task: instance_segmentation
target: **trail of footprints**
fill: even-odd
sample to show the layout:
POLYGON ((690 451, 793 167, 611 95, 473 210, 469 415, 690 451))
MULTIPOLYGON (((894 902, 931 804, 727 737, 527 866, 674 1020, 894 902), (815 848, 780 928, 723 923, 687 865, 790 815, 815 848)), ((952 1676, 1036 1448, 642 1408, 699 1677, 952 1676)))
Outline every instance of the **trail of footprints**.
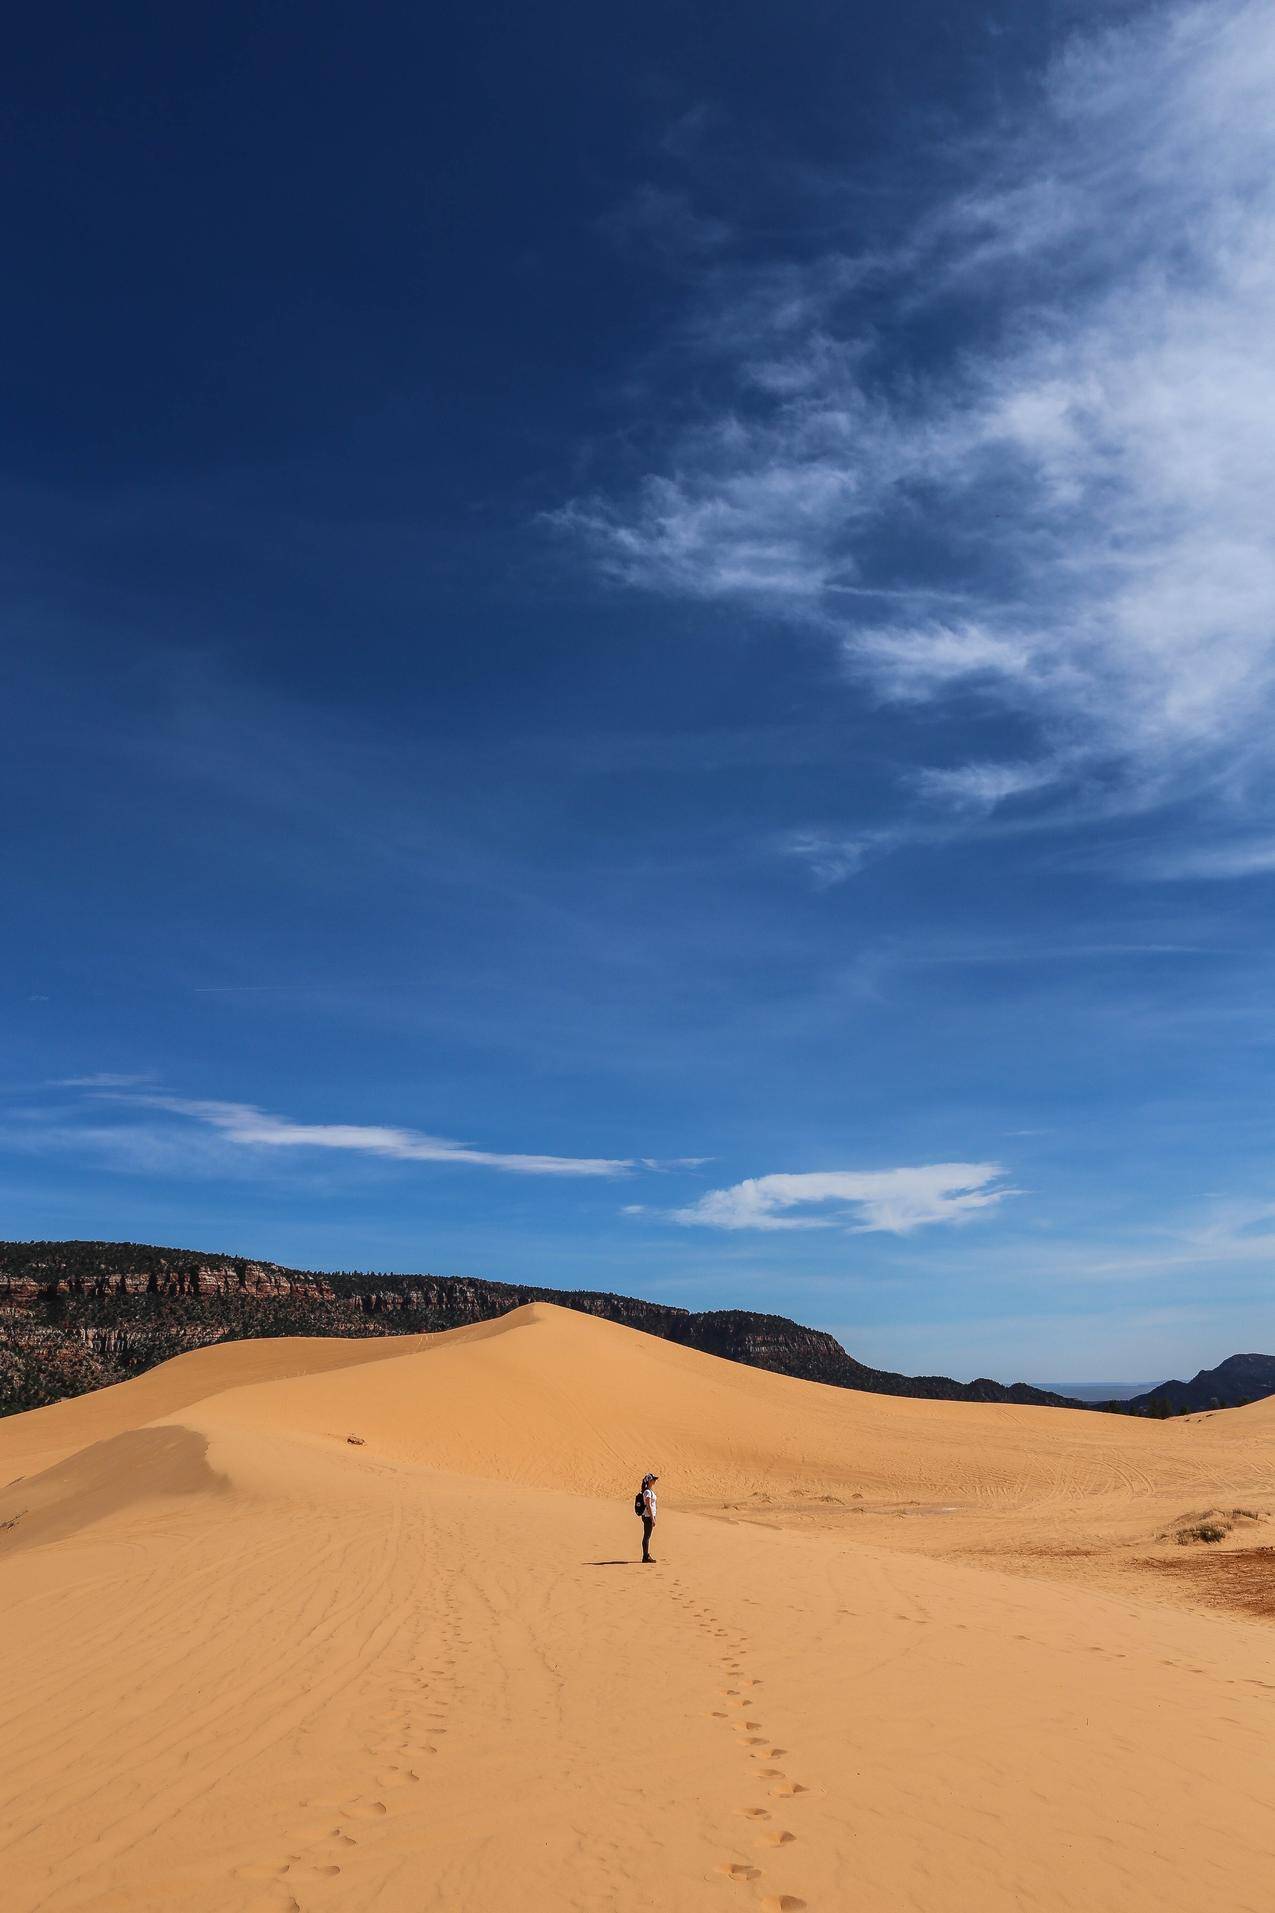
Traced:
MULTIPOLYGON (((750 1775, 754 1790, 761 1789, 765 1799, 754 1798, 738 1810, 754 1835, 751 1844, 763 1861, 766 1853, 795 1844, 799 1835, 777 1822, 774 1815, 783 1809, 764 1802, 792 1803, 809 1790, 777 1764, 789 1751, 775 1744, 756 1711, 762 1704, 762 1681, 747 1673, 747 1638, 720 1625, 714 1613, 674 1580, 671 1584, 673 1597, 713 1644, 723 1683, 719 1690, 720 1704, 710 1709, 710 1715, 732 1731, 744 1756, 753 1763, 750 1775)), ((716 1870, 733 1883, 764 1888, 765 1864, 727 1859, 716 1870)), ((811 1903, 791 1892, 764 1892, 760 1903, 765 1913, 802 1913, 811 1903)))
MULTIPOLYGON (((460 1642, 453 1618, 447 1616, 432 1658, 411 1651, 387 1664, 381 1693, 353 1722, 369 1761, 371 1785, 338 1795, 314 1795, 300 1802, 297 1831, 273 1859, 240 1865, 234 1870, 239 1881, 262 1885, 246 1913, 310 1913, 310 1908, 339 1905, 341 1873, 356 1849, 376 1840, 379 1829, 426 1775, 429 1762, 442 1752, 457 1688, 460 1642)), ((788 1750, 775 1744, 757 1714, 763 1682, 746 1672, 747 1639, 721 1626, 712 1612, 674 1580, 671 1594, 714 1646, 722 1684, 712 1716, 732 1731, 750 1767, 753 1800, 739 1809, 759 1856, 794 1845, 799 1836, 774 1818, 780 1802, 792 1805, 809 1790, 777 1764, 788 1750)), ((718 1873, 733 1883, 764 1888, 764 1865, 728 1859, 719 1863, 718 1873)), ((804 1913, 810 1902, 791 1892, 762 1893, 762 1913, 804 1913)))
POLYGON ((429 1762, 441 1754, 456 1694, 459 1642, 449 1617, 431 1656, 411 1650, 387 1664, 379 1697, 368 1701, 351 1722, 370 1765, 367 1790, 356 1785, 342 1795, 312 1795, 301 1801, 295 1836, 274 1859, 235 1867, 238 1880, 262 1883, 262 1894, 251 1902, 248 1913, 308 1913, 312 1907, 339 1905, 340 1876, 356 1850, 374 1841, 392 1813, 407 1802, 413 1789, 426 1777, 429 1762))

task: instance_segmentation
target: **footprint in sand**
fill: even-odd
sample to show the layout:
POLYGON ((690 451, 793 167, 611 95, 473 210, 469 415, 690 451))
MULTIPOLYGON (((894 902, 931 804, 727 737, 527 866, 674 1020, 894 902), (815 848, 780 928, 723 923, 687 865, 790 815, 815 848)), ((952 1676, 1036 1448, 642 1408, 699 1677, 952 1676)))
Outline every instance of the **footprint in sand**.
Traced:
POLYGON ((770 1818, 769 1811, 762 1807, 747 1807, 740 1810, 742 1816, 754 1820, 766 1820, 770 1818))
POLYGON ((780 1797, 791 1797, 805 1793, 809 1790, 800 1783, 784 1779, 771 1788, 772 1795, 780 1797))
POLYGON ((764 1913, 800 1913, 809 1905, 805 1900, 795 1895, 786 1894, 766 1895, 760 1903, 764 1913))
POLYGON ((795 1842, 797 1836, 787 1829, 768 1829, 762 1834, 757 1843, 759 1846, 776 1847, 781 1847, 795 1842))
POLYGON ((740 1883, 749 1883, 761 1877, 760 1868, 741 1863, 721 1862, 717 1870, 733 1882, 740 1883))

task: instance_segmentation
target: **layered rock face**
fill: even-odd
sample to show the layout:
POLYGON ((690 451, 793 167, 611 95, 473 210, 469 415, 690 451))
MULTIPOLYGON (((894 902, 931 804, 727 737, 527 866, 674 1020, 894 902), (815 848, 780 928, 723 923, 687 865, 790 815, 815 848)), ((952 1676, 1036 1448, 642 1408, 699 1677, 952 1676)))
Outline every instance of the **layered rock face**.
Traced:
POLYGON ((131 1244, 38 1242, 0 1244, 0 1414, 29 1408, 127 1378, 188 1349, 225 1339, 278 1335, 376 1335, 429 1332, 488 1320, 531 1300, 551 1301, 731 1360, 800 1378, 881 1393, 950 1399, 1011 1400, 1066 1406, 1064 1398, 1020 1384, 958 1383, 944 1377, 911 1377, 870 1368, 854 1360, 831 1335, 778 1316, 735 1310, 700 1312, 600 1292, 572 1291, 462 1277, 307 1273, 253 1260, 131 1244))

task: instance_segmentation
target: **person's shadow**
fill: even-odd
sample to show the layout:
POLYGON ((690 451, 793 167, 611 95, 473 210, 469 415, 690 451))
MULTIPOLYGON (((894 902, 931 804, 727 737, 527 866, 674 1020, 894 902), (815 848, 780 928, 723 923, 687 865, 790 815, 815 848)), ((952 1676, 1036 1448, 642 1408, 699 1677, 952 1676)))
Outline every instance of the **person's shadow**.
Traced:
POLYGON ((586 1562, 584 1565, 595 1567, 622 1565, 630 1565, 641 1564, 631 1559, 611 1559, 586 1562))

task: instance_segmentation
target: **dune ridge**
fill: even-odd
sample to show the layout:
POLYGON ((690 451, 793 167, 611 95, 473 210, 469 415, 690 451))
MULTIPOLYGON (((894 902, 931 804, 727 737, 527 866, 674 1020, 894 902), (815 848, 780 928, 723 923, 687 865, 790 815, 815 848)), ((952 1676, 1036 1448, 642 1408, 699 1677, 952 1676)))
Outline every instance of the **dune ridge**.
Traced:
MULTIPOLYGON (((1187 1553, 1156 1535, 1193 1502, 1275 1500, 1275 1403, 1163 1424, 1037 1408, 871 1397, 750 1369, 549 1305, 534 1304, 496 1322, 403 1341, 218 1344, 110 1390, 0 1423, 0 1657, 12 1730, 0 1745, 0 1849, 13 1908, 325 1909, 798 1908, 1261 1908, 1275 1828, 1269 1733, 1275 1722, 1275 1631, 1252 1610, 1165 1575, 1157 1564, 1187 1553), (638 1567, 630 1495, 645 1466, 662 1474, 656 1568, 638 1567)), ((1224 1544, 1218 1554, 1249 1574, 1261 1550, 1224 1544)))
POLYGON ((702 1312, 599 1290, 564 1290, 464 1276, 388 1275, 303 1271, 241 1257, 124 1242, 0 1242, 0 1314, 6 1325, 0 1352, 0 1415, 144 1372, 178 1350, 235 1338, 290 1336, 355 1336, 431 1332, 491 1320, 535 1300, 560 1305, 768 1370, 870 1391, 930 1398, 1062 1402, 1066 1399, 1020 1382, 1006 1386, 985 1378, 967 1385, 942 1376, 908 1376, 858 1363, 830 1334, 773 1314, 734 1309, 702 1312))

